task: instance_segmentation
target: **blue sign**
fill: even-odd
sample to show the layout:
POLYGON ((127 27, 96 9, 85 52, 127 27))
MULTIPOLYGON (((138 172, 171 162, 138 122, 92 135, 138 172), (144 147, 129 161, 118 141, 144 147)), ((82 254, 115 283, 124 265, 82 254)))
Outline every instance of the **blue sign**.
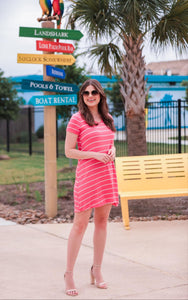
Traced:
POLYGON ((58 78, 63 79, 65 78, 65 71, 59 68, 56 68, 49 65, 47 65, 46 68, 46 73, 49 77, 50 76, 58 78))
POLYGON ((48 81, 30 80, 23 79, 21 85, 22 89, 31 90, 49 91, 53 92, 62 93, 76 93, 80 90, 79 89, 75 84, 71 84, 56 82, 48 81))
POLYGON ((76 105, 77 103, 77 95, 75 94, 68 94, 66 95, 50 95, 38 96, 34 96, 30 99, 28 104, 36 106, 51 106, 68 105, 76 105))

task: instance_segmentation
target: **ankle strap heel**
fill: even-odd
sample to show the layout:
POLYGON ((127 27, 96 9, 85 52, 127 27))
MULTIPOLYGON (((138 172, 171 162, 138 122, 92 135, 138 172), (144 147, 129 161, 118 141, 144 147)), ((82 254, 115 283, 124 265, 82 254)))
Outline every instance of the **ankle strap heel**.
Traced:
POLYGON ((101 268, 101 265, 93 265, 91 268, 90 275, 91 273, 91 284, 95 284, 96 286, 97 287, 101 289, 107 289, 107 287, 106 282, 102 281, 103 282, 97 282, 93 272, 94 268, 98 269, 101 268))
MULTIPOLYGON (((76 288, 68 289, 66 287, 65 293, 69 296, 77 296, 78 294, 78 292, 76 288)), ((64 274, 64 279, 66 283, 66 275, 71 274, 73 274, 73 271, 66 271, 64 274)))
POLYGON ((101 265, 94 265, 91 267, 99 269, 100 267, 101 269, 101 265))

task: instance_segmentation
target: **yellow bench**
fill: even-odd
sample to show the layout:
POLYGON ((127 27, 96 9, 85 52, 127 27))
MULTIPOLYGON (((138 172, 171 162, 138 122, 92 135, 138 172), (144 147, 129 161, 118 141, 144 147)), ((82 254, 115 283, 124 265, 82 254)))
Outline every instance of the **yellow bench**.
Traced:
POLYGON ((126 229, 130 229, 129 224, 129 219, 128 200, 139 199, 169 197, 186 196, 188 195, 188 153, 181 154, 177 154, 142 156, 120 157, 116 157, 115 161, 118 184, 118 191, 120 196, 123 221, 126 229))

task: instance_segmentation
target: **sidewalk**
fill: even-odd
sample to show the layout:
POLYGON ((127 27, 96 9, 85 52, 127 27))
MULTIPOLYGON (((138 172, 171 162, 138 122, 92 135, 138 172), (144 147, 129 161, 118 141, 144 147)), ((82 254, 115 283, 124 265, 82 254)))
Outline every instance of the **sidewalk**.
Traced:
MULTIPOLYGON (((131 229, 128 231, 124 229, 123 223, 108 223, 108 236, 103 266, 103 275, 109 287, 107 290, 102 290, 90 285, 89 269, 92 262, 92 256, 93 250, 92 245, 93 223, 89 223, 80 251, 75 269, 75 281, 80 295, 72 298, 80 299, 188 299, 188 220, 180 221, 130 222, 131 229)), ((14 223, 0 220, 0 299, 73 299, 64 293, 64 282, 63 275, 65 268, 67 240, 72 224, 52 224, 18 225, 14 223)))

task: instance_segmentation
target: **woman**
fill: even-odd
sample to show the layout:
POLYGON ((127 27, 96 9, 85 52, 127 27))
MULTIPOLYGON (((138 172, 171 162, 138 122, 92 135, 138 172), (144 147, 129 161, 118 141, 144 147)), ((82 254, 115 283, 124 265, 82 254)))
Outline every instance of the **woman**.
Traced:
POLYGON ((73 270, 83 236, 88 224, 92 209, 94 208, 94 221, 95 227, 93 240, 94 246, 93 264, 91 268, 91 284, 95 284, 99 288, 106 289, 107 286, 103 279, 101 272, 101 267, 106 240, 107 228, 107 223, 110 211, 112 205, 118 206, 118 197, 117 182, 114 164, 115 155, 114 138, 115 128, 113 120, 109 113, 105 94, 99 82, 93 79, 89 79, 84 82, 79 93, 79 112, 75 113, 70 120, 67 127, 65 146, 65 155, 69 158, 78 159, 78 163, 76 173, 76 177, 74 189, 74 207, 75 215, 72 229, 69 236, 67 254, 67 265, 65 275, 66 294, 72 296, 79 295, 75 287, 73 277, 73 270))

